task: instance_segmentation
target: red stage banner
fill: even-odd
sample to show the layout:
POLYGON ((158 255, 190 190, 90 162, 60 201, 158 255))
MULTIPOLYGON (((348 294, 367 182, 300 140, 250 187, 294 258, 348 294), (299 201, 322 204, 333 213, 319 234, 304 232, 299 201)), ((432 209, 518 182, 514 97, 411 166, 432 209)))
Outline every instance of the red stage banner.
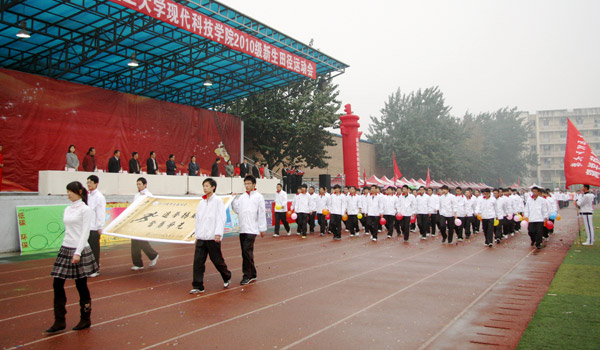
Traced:
POLYGON ((4 166, 3 172, 4 184, 3 191, 20 190, 36 191, 38 186, 38 170, 65 170, 67 147, 73 143, 82 170, 83 159, 90 146, 96 149, 96 167, 106 171, 109 159, 117 149, 121 151, 121 165, 123 170, 127 171, 132 152, 138 152, 141 169, 146 171, 146 162, 151 150, 157 153, 156 161, 162 174, 165 170, 169 154, 174 154, 178 170, 186 174, 191 155, 196 155, 201 173, 208 174, 217 156, 222 159, 220 166, 221 174, 225 174, 224 165, 230 158, 234 164, 240 160, 241 119, 232 115, 152 99, 5 69, 0 69, 0 142, 3 146, 4 166))
POLYGON ((566 145, 564 163, 564 171, 567 189, 571 184, 587 184, 596 186, 600 186, 600 161, 596 156, 589 145, 585 140, 581 134, 573 124, 569 118, 568 120, 567 141, 566 145))
POLYGON ((153 1, 143 0, 109 0, 111 1, 164 22, 211 40, 235 50, 316 80, 316 64, 312 61, 303 58, 271 45, 261 40, 214 19, 204 15, 185 6, 170 0, 153 1))

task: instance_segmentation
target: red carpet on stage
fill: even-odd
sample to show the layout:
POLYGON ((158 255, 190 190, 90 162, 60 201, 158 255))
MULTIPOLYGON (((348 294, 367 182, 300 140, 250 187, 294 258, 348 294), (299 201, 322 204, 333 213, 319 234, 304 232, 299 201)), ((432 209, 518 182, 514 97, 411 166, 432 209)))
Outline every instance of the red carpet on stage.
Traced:
MULTIPOLYGON (((140 163, 144 171, 150 151, 156 151, 159 168, 164 171, 169 154, 175 154, 178 170, 186 174, 191 155, 196 155, 201 171, 208 174, 217 156, 227 160, 230 156, 234 164, 240 157, 241 119, 231 115, 88 86, 0 68, 0 127, 5 167, 3 174, 4 180, 31 191, 38 190, 38 170, 64 170, 68 145, 74 144, 81 165, 89 147, 95 147, 97 168, 106 170, 109 159, 117 148, 121 151, 121 165, 125 171, 132 152, 138 151, 140 163)), ((226 160, 220 163, 222 174, 226 160)))

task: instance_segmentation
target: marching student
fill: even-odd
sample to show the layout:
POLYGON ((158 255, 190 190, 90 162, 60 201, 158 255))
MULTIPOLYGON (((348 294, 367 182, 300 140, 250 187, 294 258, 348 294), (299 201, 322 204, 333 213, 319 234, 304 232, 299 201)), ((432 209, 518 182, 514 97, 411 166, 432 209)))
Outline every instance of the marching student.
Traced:
MULTIPOLYGON (((135 271, 143 269, 142 250, 150 260, 149 267, 155 266, 160 255, 153 249, 148 241, 131 239, 131 254, 133 265, 131 268, 131 270, 135 271)), ((137 178, 136 184, 139 192, 134 196, 134 202, 140 198, 144 196, 150 196, 152 195, 147 188, 147 180, 143 177, 137 178)))
POLYGON ((441 194, 439 199, 440 203, 439 217, 440 221, 440 229, 442 236, 442 244, 451 244, 453 239, 454 227, 454 221, 457 217, 457 207, 454 195, 451 194, 447 185, 443 185, 441 188, 441 194))
POLYGON ((287 193, 282 190, 282 186, 279 182, 276 187, 277 188, 275 198, 275 216, 274 237, 279 237, 280 223, 282 223, 286 231, 288 236, 291 235, 290 227, 286 217, 287 209, 287 193))
MULTIPOLYGON (((417 224, 416 215, 415 218, 414 222, 411 221, 410 226, 410 232, 416 232, 416 226, 417 224)), ((418 192, 418 190, 416 189, 412 189, 408 192, 411 193, 415 199, 416 199, 418 192)), ((415 216, 416 214, 416 203, 415 205, 415 216)))
POLYGON ((408 243, 409 239, 411 219, 416 213, 415 197, 410 191, 408 185, 403 185, 402 190, 402 195, 399 196, 396 201, 396 212, 403 216, 400 222, 400 227, 404 238, 404 242, 408 243))
POLYGON ((360 196, 361 204, 360 209, 361 207, 360 215, 361 213, 362 218, 360 219, 359 220, 365 232, 365 234, 368 234, 367 221, 366 208, 367 202, 367 198, 369 194, 369 187, 365 187, 362 189, 362 193, 360 196))
POLYGON ((511 189, 508 188, 503 191, 503 195, 505 199, 506 203, 506 213, 507 215, 503 227, 505 237, 509 235, 514 236, 514 222, 513 218, 516 211, 514 208, 514 200, 510 196, 512 192, 511 189))
MULTIPOLYGON (((520 195, 519 197, 518 190, 513 188, 511 197, 512 199, 513 208, 516 214, 523 216, 524 204, 523 200, 520 195)), ((521 228, 521 221, 515 222, 515 228, 514 226, 515 231, 520 232, 521 228)))
POLYGON ((490 189, 486 188, 487 189, 483 189, 481 199, 476 202, 476 209, 475 211, 481 219, 482 228, 484 235, 485 240, 485 244, 489 247, 493 247, 494 220, 496 219, 496 198, 492 197, 490 189))
POLYGON ((542 229, 547 221, 549 215, 547 203, 541 195, 541 189, 537 187, 533 187, 532 190, 533 194, 527 201, 524 208, 524 212, 525 218, 527 218, 529 222, 528 227, 528 231, 531 242, 531 246, 535 245, 537 249, 542 249, 542 229))
POLYGON ((587 235, 586 242, 582 243, 582 245, 594 245, 595 240, 595 236, 593 222, 593 215, 594 207, 593 209, 594 194, 590 192, 589 185, 584 184, 581 190, 582 194, 577 200, 576 204, 580 214, 582 216, 587 235))
POLYGON ((319 225, 320 231, 320 236, 324 236, 324 234, 328 232, 328 225, 326 217, 326 214, 322 213, 327 209, 328 211, 329 205, 329 195, 327 191, 326 187, 322 186, 319 189, 319 193, 315 200, 315 210, 317 214, 317 220, 319 225))
POLYGON ((359 235, 359 229, 357 215, 361 211, 362 201, 359 196, 356 195, 356 188, 353 186, 349 186, 349 193, 346 202, 346 214, 348 217, 346 222, 350 232, 350 237, 354 237, 359 235))
POLYGON ((243 278, 239 284, 246 285, 257 279, 257 272, 254 263, 253 251, 255 240, 257 235, 264 237, 267 228, 264 197, 256 189, 256 178, 251 175, 246 175, 244 179, 244 185, 246 190, 243 194, 237 195, 232 203, 232 209, 239 215, 240 231, 239 238, 242 252, 243 264, 242 263, 243 278))
POLYGON ((464 222, 463 220, 463 225, 465 232, 465 238, 469 239, 471 234, 471 229, 473 226, 473 233, 478 233, 475 230, 475 226, 474 222, 478 220, 474 216, 475 211, 476 207, 476 199, 472 196, 473 192, 472 188, 467 188, 465 192, 466 204, 465 202, 466 214, 464 222))
MULTIPOLYGON (((483 197, 480 190, 476 189, 477 190, 474 190, 475 203, 475 207, 477 207, 483 198, 483 197)), ((482 231, 480 229, 481 227, 481 221, 479 220, 474 220, 473 227, 473 231, 474 233, 478 233, 482 231)))
POLYGON ((382 206, 383 216, 385 218, 386 222, 385 226, 387 231, 387 239, 392 238, 394 230, 395 217, 396 211, 396 202, 395 189, 393 186, 389 186, 385 189, 386 193, 381 199, 380 197, 382 206))
MULTIPOLYGON (((400 238, 402 232, 401 227, 401 220, 394 220, 395 222, 394 227, 397 234, 397 237, 400 238)), ((402 192, 402 187, 398 187, 396 188, 395 201, 395 208, 398 204, 399 203, 397 202, 401 200, 402 192)), ((389 231, 388 233, 388 237, 390 235, 389 231)), ((393 237, 393 231, 391 234, 392 234, 393 237)), ((397 212, 397 208, 396 208, 396 212, 397 212)))
POLYGON ((309 231, 311 234, 315 232, 316 206, 317 196, 319 195, 315 193, 314 185, 309 188, 309 209, 310 211, 308 215, 308 219, 309 231))
POLYGON ((430 221, 431 236, 436 236, 436 227, 440 228, 439 227, 439 214, 438 216, 439 208, 439 196, 436 190, 434 193, 434 189, 430 187, 426 190, 429 196, 429 206, 430 218, 429 223, 430 221))
POLYGON ((467 212, 466 203, 466 197, 463 195, 461 187, 456 187, 455 191, 456 215, 459 220, 461 220, 461 225, 455 225, 455 230, 457 237, 457 242, 463 242, 463 229, 466 223, 466 216, 467 212))
POLYGON ((377 242, 378 229, 380 224, 380 219, 383 214, 383 209, 380 203, 380 199, 377 193, 377 185, 372 185, 369 193, 366 198, 366 202, 363 215, 367 215, 367 225, 366 227, 369 232, 371 236, 372 241, 377 242))
POLYGON ((342 214, 346 211, 345 204, 346 203, 345 196, 341 192, 341 186, 337 184, 333 186, 334 194, 330 196, 329 200, 330 222, 330 229, 333 233, 334 237, 332 238, 335 240, 341 240, 341 230, 342 214))
POLYGON ((423 240, 427 239, 429 228, 430 208, 429 206, 430 196, 427 195, 424 186, 420 186, 415 201, 417 217, 417 222, 421 236, 422 241, 423 240))
POLYGON ((191 294, 204 293, 204 287, 203 280, 205 269, 205 263, 208 256, 219 273, 220 273, 224 283, 223 287, 228 289, 232 275, 228 268, 222 255, 221 246, 227 216, 225 207, 222 200, 213 193, 217 187, 216 181, 211 178, 206 178, 203 182, 203 189, 205 194, 199 204, 196 212, 195 223, 195 235, 196 241, 193 264, 193 277, 192 288, 189 293, 191 294))
POLYGON ((54 314, 55 320, 52 326, 45 331, 49 333, 54 333, 66 329, 66 305, 67 299, 64 287, 66 279, 74 279, 80 300, 80 321, 72 330, 78 330, 89 328, 91 324, 91 298, 87 283, 87 277, 99 271, 88 243, 88 238, 93 215, 92 211, 87 205, 87 191, 79 181, 69 183, 66 187, 68 197, 72 204, 64 210, 63 218, 65 232, 62 244, 52 270, 54 298, 54 314))
MULTIPOLYGON (((95 175, 90 175, 87 179, 87 186, 89 190, 88 201, 88 205, 92 211, 92 219, 90 227, 90 232, 88 242, 99 269, 100 263, 100 237, 102 233, 102 229, 105 223, 106 215, 106 201, 104 196, 98 189, 99 178, 95 175)), ((88 276, 93 278, 99 276, 99 271, 98 271, 88 276)))
POLYGON ((310 212, 310 197, 307 191, 307 184, 302 184, 299 189, 300 189, 300 193, 296 196, 295 200, 292 205, 292 210, 295 210, 297 217, 296 221, 298 226, 298 230, 302 236, 302 239, 305 239, 307 234, 307 228, 308 216, 310 212))
POLYGON ((503 229, 503 224, 506 213, 506 208, 504 196, 502 194, 502 189, 498 188, 493 190, 493 195, 496 200, 496 218, 499 224, 494 227, 495 236, 495 240, 498 245, 503 238, 505 238, 502 233, 503 229))

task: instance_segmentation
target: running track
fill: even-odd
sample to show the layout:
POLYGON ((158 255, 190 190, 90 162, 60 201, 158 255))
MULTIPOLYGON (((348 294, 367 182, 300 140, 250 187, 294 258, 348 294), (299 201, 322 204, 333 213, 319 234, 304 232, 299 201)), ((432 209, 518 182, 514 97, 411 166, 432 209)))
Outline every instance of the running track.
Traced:
POLYGON ((544 250, 531 249, 527 233, 517 234, 491 249, 484 246, 481 233, 459 244, 442 245, 439 235, 422 242, 414 232, 408 245, 394 238, 373 243, 364 236, 351 239, 344 233, 342 241, 333 241, 331 236, 311 235, 304 241, 295 235, 273 238, 271 234, 257 239, 255 248, 258 282, 241 287, 241 259, 238 237, 225 238, 222 247, 226 262, 234 275, 229 289, 223 289, 221 278, 208 260, 205 278, 206 294, 190 295, 193 251, 193 245, 154 244, 161 257, 156 267, 136 272, 131 271, 129 244, 101 253, 101 276, 87 281, 93 298, 92 328, 80 332, 69 331, 79 319, 78 295, 71 280, 67 282, 67 331, 49 337, 43 332, 53 321, 51 280, 49 276, 53 258, 0 265, 0 347, 36 349, 160 349, 164 348, 195 349, 511 349, 515 347, 577 232, 577 224, 574 208, 561 210, 562 219, 544 250))

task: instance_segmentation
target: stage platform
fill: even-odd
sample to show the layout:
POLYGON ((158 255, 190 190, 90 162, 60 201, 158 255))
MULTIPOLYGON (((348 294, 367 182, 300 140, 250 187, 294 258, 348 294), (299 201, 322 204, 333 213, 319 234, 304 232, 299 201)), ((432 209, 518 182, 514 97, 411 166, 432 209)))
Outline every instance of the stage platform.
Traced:
POLYGON ((72 281, 67 282, 68 308, 67 331, 48 337, 43 331, 53 322, 51 267, 54 259, 49 257, 17 262, 13 258, 3 259, 0 268, 0 307, 3 311, 0 320, 0 347, 32 349, 150 349, 159 348, 196 349, 478 349, 486 348, 514 349, 578 231, 574 209, 563 209, 554 234, 543 250, 531 249, 527 233, 518 233, 492 248, 484 247, 482 233, 460 243, 442 246, 440 235, 423 241, 413 232, 409 243, 384 237, 375 243, 362 234, 357 238, 349 238, 345 232, 341 241, 333 241, 331 235, 321 237, 316 233, 303 240, 295 235, 273 238, 271 232, 264 238, 257 238, 255 252, 259 280, 247 286, 241 286, 241 256, 237 237, 226 237, 222 247, 226 262, 233 274, 232 285, 227 289, 211 263, 207 262, 204 294, 190 295, 192 269, 193 245, 153 244, 160 255, 157 266, 134 272, 130 270, 131 261, 128 243, 102 252, 101 276, 88 281, 93 300, 92 328, 81 331, 71 331, 79 317, 77 292, 72 281))

